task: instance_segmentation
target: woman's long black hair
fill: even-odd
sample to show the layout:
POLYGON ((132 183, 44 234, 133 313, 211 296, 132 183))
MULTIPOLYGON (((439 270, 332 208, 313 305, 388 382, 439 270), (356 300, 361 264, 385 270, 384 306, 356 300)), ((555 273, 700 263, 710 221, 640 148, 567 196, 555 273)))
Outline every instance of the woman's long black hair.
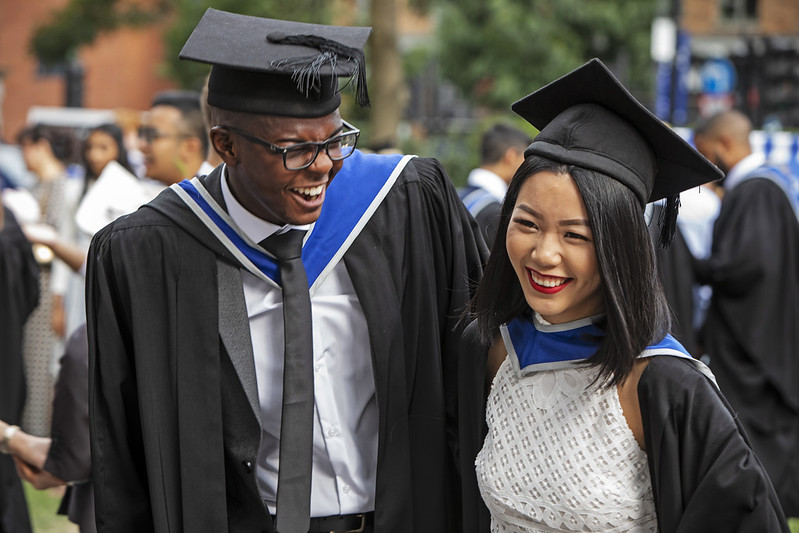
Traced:
POLYGON ((605 319, 600 325, 607 333, 589 364, 600 367, 600 378, 610 386, 622 383, 631 370, 635 359, 646 347, 660 340, 671 328, 670 310, 657 275, 653 246, 644 219, 642 206, 631 190, 619 182, 599 172, 550 160, 539 156, 528 156, 514 175, 503 203, 498 231, 486 269, 470 306, 471 313, 478 321, 479 332, 485 342, 490 342, 500 325, 530 310, 506 250, 506 233, 521 187, 530 176, 543 171, 569 175, 574 179, 584 202, 593 237, 601 280, 605 319))
POLYGON ((83 191, 81 196, 85 196, 89 186, 93 182, 98 178, 92 171, 86 158, 87 144, 89 138, 93 133, 98 132, 104 133, 111 137, 117 146, 118 152, 115 161, 132 174, 135 174, 130 164, 128 157, 127 150, 124 143, 122 129, 114 123, 106 123, 90 129, 86 137, 82 150, 83 165, 86 173, 85 176, 83 191))
MULTIPOLYGON (((114 123, 106 123, 90 129, 86 137, 86 142, 93 133, 98 132, 105 133, 113 139, 118 149, 118 154, 116 158, 116 162, 123 166, 127 170, 133 174, 134 173, 128 159, 127 150, 124 143, 122 129, 114 123)), ((84 146, 82 152, 87 181, 92 181, 98 177, 92 173, 86 160, 86 144, 84 141, 84 146)))

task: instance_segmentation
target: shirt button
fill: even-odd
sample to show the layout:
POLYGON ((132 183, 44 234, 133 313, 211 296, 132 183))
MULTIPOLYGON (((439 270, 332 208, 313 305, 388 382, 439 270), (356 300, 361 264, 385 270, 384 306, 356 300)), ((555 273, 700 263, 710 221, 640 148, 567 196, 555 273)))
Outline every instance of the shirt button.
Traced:
POLYGON ((350 486, 348 485, 344 485, 343 490, 343 491, 345 494, 349 494, 351 490, 350 486))
POLYGON ((250 460, 246 460, 242 462, 242 464, 247 473, 251 473, 253 469, 253 464, 250 460))
POLYGON ((337 430, 333 429, 329 429, 331 430, 328 430, 328 436, 330 437, 334 437, 338 434, 337 430))

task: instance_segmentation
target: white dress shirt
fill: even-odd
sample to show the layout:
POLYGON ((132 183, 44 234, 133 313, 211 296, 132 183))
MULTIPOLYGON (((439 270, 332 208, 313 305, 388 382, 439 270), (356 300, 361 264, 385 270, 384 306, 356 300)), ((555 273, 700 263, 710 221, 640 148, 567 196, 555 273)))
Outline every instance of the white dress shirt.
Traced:
MULTIPOLYGON (((377 455, 378 415, 367 323, 345 266, 341 260, 311 298, 314 360, 314 429, 311 516, 326 516, 374 511, 377 455)), ((260 493, 271 513, 276 512, 284 350, 282 291, 242 269, 243 286, 251 334, 259 396, 262 433, 256 469, 260 493)), ((230 216, 246 235, 257 243, 282 228, 251 215, 232 195, 225 178, 222 182, 222 191, 230 216)))
POLYGON ((498 175, 486 169, 478 167, 470 171, 467 181, 469 185, 483 189, 493 196, 500 203, 503 201, 509 185, 498 175))
POLYGON ((724 180, 724 189, 728 192, 736 186, 747 176, 756 169, 766 163, 765 157, 759 153, 751 153, 740 161, 729 170, 724 180))

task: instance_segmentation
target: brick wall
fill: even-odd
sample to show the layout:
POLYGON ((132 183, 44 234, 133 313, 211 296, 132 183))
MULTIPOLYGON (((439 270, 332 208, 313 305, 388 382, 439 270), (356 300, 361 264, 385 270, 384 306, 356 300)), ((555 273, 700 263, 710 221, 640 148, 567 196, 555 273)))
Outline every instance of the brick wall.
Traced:
MULTIPOLYGON (((82 48, 78 54, 84 68, 83 105, 87 108, 144 110, 148 108, 153 95, 158 91, 175 86, 160 75, 160 63, 164 53, 160 36, 163 28, 156 26, 142 29, 122 29, 99 37, 91 46, 82 48)), ((65 104, 65 89, 63 78, 58 76, 41 76, 37 71, 37 62, 28 50, 30 37, 35 27, 46 22, 53 11, 64 6, 68 0, 0 0, 0 69, 3 73, 4 92, 2 104, 2 134, 5 140, 13 140, 20 129, 24 126, 28 109, 33 105, 60 106, 65 104)))
POLYGON ((683 27, 693 35, 705 35, 720 34, 725 35, 738 34, 742 32, 770 35, 794 35, 799 33, 799 0, 759 0, 758 13, 758 20, 753 24, 726 24, 721 20, 720 9, 720 0, 682 0, 681 6, 683 27))

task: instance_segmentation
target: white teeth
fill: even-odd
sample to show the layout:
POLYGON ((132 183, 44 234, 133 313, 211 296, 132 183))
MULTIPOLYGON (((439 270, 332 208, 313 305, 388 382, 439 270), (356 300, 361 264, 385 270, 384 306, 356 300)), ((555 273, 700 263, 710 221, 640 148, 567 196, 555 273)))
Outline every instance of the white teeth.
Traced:
POLYGON ((545 280, 540 278, 531 272, 531 277, 535 283, 544 287, 550 288, 559 286, 569 281, 569 278, 562 278, 558 280, 545 280))
POLYGON ((294 188, 293 190, 301 194, 308 196, 317 196, 322 193, 324 189, 324 185, 320 185, 315 187, 310 187, 294 188))

